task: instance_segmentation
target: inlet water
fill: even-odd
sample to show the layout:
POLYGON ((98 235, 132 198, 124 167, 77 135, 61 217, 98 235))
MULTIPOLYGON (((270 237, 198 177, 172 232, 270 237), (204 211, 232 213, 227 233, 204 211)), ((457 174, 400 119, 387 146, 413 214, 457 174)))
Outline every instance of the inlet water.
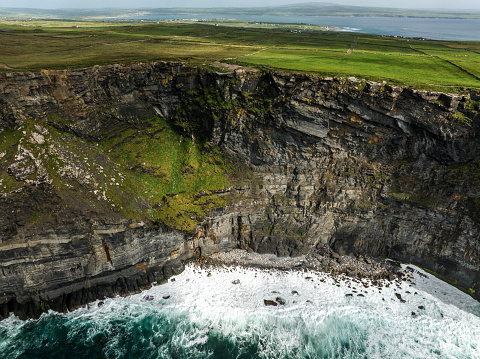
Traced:
POLYGON ((409 37, 419 37, 436 40, 465 41, 480 41, 480 19, 459 19, 392 17, 382 17, 324 16, 273 15, 223 14, 184 14, 152 15, 148 13, 129 17, 121 17, 121 19, 140 20, 140 19, 151 20, 162 20, 185 19, 195 18, 198 19, 234 19, 273 23, 303 23, 322 26, 339 27, 345 30, 350 31, 380 35, 400 36, 409 37))
POLYGON ((323 273, 292 271, 288 272, 238 268, 218 268, 202 269, 190 264, 183 273, 166 283, 134 296, 97 301, 84 308, 65 314, 49 312, 39 319, 23 322, 13 316, 0 323, 0 358, 210 358, 473 358, 480 358, 480 304, 467 295, 416 268, 412 282, 385 282, 380 288, 369 282, 344 278, 333 278, 323 273))

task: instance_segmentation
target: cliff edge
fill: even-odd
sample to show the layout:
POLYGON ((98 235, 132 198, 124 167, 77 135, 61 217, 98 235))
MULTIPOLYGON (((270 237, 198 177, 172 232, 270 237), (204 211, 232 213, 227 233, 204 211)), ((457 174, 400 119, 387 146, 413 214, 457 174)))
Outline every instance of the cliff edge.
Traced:
POLYGON ((181 271, 185 260, 232 248, 250 248, 259 253, 294 256, 327 247, 340 254, 388 257, 422 266, 452 280, 480 299, 480 97, 475 94, 451 94, 424 92, 349 78, 324 78, 308 75, 238 69, 228 74, 187 67, 180 63, 157 62, 128 65, 112 65, 73 70, 50 70, 22 73, 0 72, 0 316, 5 317, 13 311, 23 318, 35 316, 48 309, 67 311, 104 296, 132 293, 181 271))

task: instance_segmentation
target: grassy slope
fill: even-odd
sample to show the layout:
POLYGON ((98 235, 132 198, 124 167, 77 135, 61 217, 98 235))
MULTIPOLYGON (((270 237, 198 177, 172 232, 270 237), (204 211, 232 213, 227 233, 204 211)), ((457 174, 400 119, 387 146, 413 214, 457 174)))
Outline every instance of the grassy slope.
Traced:
POLYGON ((208 143, 196 141, 189 137, 182 136, 173 130, 170 125, 160 118, 153 118, 146 121, 147 128, 142 130, 129 129, 120 130, 100 143, 100 147, 127 173, 134 177, 131 187, 141 198, 154 206, 148 210, 150 217, 171 226, 186 230, 192 230, 196 223, 195 217, 202 217, 206 210, 224 205, 224 201, 208 191, 222 190, 228 186, 224 161, 217 150, 210 149, 208 143), (197 194, 203 191, 207 191, 202 197, 197 194))
POLYGON ((375 80, 387 80, 393 83, 420 88, 445 89, 451 86, 453 91, 461 88, 480 89, 480 42, 421 41, 412 39, 390 38, 364 34, 332 32, 307 29, 300 33, 293 33, 283 28, 271 29, 245 28, 229 26, 213 26, 205 24, 191 24, 169 23, 134 25, 91 23, 76 23, 80 28, 72 28, 72 23, 38 22, 26 22, 22 24, 10 24, 3 27, 12 31, 0 32, 2 47, 0 62, 18 70, 29 69, 77 67, 106 63, 156 60, 181 60, 193 65, 207 64, 216 61, 230 62, 257 67, 264 67, 337 76, 354 76, 375 80))
MULTIPOLYGON (((202 216, 210 209, 223 206, 226 202, 213 192, 228 187, 227 166, 217 150, 208 148, 208 143, 199 141, 195 143, 191 138, 179 135, 165 120, 156 117, 144 120, 140 129, 125 126, 108 135, 99 143, 88 143, 73 135, 59 131, 55 127, 30 120, 16 130, 6 129, 0 132, 0 196, 7 196, 32 181, 46 181, 52 184, 59 193, 82 193, 82 208, 101 213, 112 210, 119 211, 127 218, 164 223, 174 228, 191 231, 202 216), (20 158, 20 166, 27 175, 16 179, 5 169, 18 162, 20 158), (45 142, 39 145, 33 138, 41 133, 45 142)), ((47 212, 33 219, 31 223, 46 220, 47 212)))

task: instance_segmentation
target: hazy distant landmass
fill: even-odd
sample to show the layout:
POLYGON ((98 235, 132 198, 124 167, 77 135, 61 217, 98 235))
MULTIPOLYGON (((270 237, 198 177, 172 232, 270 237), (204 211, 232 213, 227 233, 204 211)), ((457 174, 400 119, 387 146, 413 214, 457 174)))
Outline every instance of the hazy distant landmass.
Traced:
POLYGON ((121 9, 34 9, 0 8, 0 17, 17 18, 52 18, 71 19, 101 17, 127 17, 141 13, 151 16, 156 15, 181 14, 187 16, 196 16, 222 14, 228 13, 234 15, 291 15, 314 16, 357 16, 366 17, 370 16, 383 17, 408 17, 431 18, 457 18, 461 19, 480 18, 480 11, 462 10, 414 10, 394 8, 388 8, 353 6, 347 6, 330 3, 317 2, 278 6, 260 7, 241 7, 195 8, 121 9))

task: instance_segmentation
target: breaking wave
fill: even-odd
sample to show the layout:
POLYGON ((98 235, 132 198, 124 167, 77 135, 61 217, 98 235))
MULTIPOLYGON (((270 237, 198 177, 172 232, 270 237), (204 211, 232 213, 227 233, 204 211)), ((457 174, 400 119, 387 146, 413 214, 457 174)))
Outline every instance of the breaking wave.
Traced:
POLYGON ((334 278, 322 273, 294 271, 287 272, 237 268, 212 268, 202 269, 190 264, 183 273, 167 283, 130 297, 109 299, 92 303, 87 307, 65 314, 49 312, 37 320, 21 321, 13 316, 0 323, 0 358, 246 358, 480 358, 480 304, 465 294, 415 268, 413 283, 384 282, 380 287, 369 282, 345 278, 334 278))

